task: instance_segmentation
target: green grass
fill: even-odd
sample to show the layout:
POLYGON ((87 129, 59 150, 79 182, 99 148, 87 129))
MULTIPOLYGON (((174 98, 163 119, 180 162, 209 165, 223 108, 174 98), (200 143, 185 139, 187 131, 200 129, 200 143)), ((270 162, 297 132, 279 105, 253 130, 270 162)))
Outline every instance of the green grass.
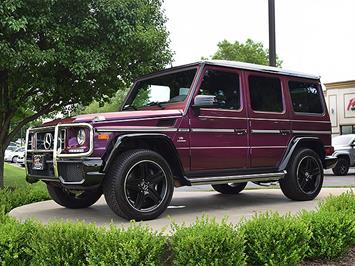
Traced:
POLYGON ((45 184, 43 182, 39 182, 32 185, 26 182, 25 178, 26 174, 25 173, 25 169, 6 163, 5 164, 5 168, 4 181, 5 187, 15 187, 34 186, 43 186, 44 188, 45 184))

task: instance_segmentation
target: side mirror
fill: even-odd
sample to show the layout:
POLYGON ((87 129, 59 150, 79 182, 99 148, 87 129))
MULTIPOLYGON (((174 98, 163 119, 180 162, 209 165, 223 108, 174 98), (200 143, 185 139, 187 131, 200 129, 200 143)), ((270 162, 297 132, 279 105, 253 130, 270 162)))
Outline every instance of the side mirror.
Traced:
POLYGON ((197 95, 194 100, 194 104, 191 106, 196 109, 203 108, 211 108, 216 106, 216 97, 213 95, 197 95))

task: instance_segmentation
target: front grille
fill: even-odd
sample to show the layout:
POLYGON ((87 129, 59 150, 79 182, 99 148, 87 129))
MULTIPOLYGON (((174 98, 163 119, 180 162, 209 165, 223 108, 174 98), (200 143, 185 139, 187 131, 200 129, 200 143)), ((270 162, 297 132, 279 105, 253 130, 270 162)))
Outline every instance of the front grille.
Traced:
POLYGON ((65 182, 79 182, 83 180, 84 175, 84 171, 83 166, 81 163, 71 162, 66 162, 64 163, 58 163, 58 168, 59 176, 61 176, 65 182))
POLYGON ((54 144, 54 129, 53 131, 43 132, 37 132, 34 137, 35 137, 36 149, 39 150, 53 150, 54 144))

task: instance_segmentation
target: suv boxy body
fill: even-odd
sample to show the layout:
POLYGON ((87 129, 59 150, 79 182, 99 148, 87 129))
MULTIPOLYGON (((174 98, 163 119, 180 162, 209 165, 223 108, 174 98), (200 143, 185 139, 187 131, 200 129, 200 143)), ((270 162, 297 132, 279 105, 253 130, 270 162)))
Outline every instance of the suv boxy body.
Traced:
POLYGON ((27 136, 26 170, 28 182, 44 181, 53 200, 67 208, 83 208, 94 204, 103 193, 107 203, 115 213, 127 219, 146 220, 158 217, 169 205, 175 186, 210 184, 220 193, 235 194, 243 190, 248 182, 263 183, 278 181, 283 192, 288 198, 295 200, 311 200, 317 196, 322 186, 323 178, 323 169, 335 166, 336 158, 329 156, 334 152, 331 143, 331 126, 321 87, 319 77, 270 67, 226 61, 204 61, 169 69, 140 78, 134 83, 119 112, 78 116, 50 122, 36 128, 28 129, 27 136))

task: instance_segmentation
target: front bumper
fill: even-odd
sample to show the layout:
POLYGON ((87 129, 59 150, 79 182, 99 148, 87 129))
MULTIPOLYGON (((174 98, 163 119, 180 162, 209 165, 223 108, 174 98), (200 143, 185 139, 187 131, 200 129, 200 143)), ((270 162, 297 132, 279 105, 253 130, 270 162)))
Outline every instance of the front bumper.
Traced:
POLYGON ((336 164, 338 159, 337 157, 330 156, 326 156, 324 162, 324 166, 323 164, 324 169, 327 169, 335 167, 336 164))
POLYGON ((78 158, 74 159, 63 159, 57 160, 57 168, 58 176, 55 175, 53 170, 50 166, 52 162, 45 162, 46 167, 42 170, 35 170, 28 168, 28 173, 26 178, 27 182, 32 183, 36 182, 40 180, 47 182, 56 182, 61 183, 64 187, 73 188, 82 188, 99 186, 104 178, 104 174, 100 172, 103 162, 100 158, 78 158))

